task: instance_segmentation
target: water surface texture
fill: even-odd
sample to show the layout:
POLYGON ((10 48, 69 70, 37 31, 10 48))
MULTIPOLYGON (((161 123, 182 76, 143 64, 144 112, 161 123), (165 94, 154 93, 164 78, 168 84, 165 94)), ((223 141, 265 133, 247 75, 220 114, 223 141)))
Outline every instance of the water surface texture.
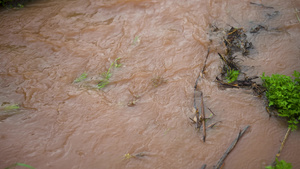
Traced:
MULTIPOLYGON (((241 89, 220 89, 215 79, 220 73, 222 62, 217 53, 224 53, 223 32, 232 26, 244 28, 254 47, 246 57, 239 61, 243 71, 248 76, 278 73, 292 76, 294 70, 300 71, 300 24, 296 16, 296 10, 300 10, 300 2, 296 0, 272 0, 252 1, 266 6, 250 4, 250 0, 191 0, 187 1, 177 0, 35 0, 21 9, 0 10, 0 104, 19 104, 21 109, 6 111, 7 116, 1 118, 0 127, 0 168, 4 168, 17 162, 25 163, 39 169, 102 169, 115 168, 198 169, 205 163, 209 169, 214 166, 237 135, 239 131, 247 125, 251 126, 225 161, 224 169, 259 169, 272 163, 287 129, 286 120, 268 116, 265 108, 266 104, 263 99, 255 96, 251 90, 241 89), (193 99, 195 82, 204 64, 208 49, 210 49, 204 77, 197 86, 204 94, 204 104, 216 114, 208 123, 223 121, 207 131, 206 143, 202 142, 202 132, 197 132, 189 117, 193 117, 193 99), (103 89, 96 89, 102 74, 108 70, 112 62, 120 56, 121 67, 111 69, 110 83, 103 89), (251 35, 248 30, 260 24, 266 26, 268 30, 261 30, 257 33, 251 35), (72 82, 83 73, 88 73, 87 79, 79 83, 72 82), (134 155, 138 154, 142 157, 123 159, 126 153, 134 155), (220 33, 212 32, 212 25, 220 29, 220 33)), ((299 130, 291 133, 280 157, 293 165, 295 169, 300 168, 300 134, 299 130)))

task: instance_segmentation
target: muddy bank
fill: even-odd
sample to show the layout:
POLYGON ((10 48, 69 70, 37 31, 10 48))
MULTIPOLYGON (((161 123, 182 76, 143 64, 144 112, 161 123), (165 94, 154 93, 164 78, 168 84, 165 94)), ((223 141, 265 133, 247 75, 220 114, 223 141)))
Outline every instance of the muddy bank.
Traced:
MULTIPOLYGON (((2 10, 0 20, 0 79, 0 103, 18 104, 20 107, 14 115, 1 120, 0 125, 0 169, 17 162, 22 162, 38 168, 200 168, 205 162, 210 169, 217 162, 241 128, 247 125, 252 126, 225 161, 224 168, 260 168, 271 163, 286 132, 287 124, 284 120, 269 117, 265 110, 265 104, 249 90, 235 89, 221 90, 214 78, 219 75, 222 63, 218 54, 223 52, 222 34, 210 34, 211 24, 221 28, 242 27, 248 32, 259 24, 267 28, 247 35, 254 48, 249 51, 248 57, 243 58, 241 70, 251 76, 276 73, 291 75, 295 69, 299 71, 300 62, 299 49, 300 25, 295 14, 295 8, 300 9, 300 3, 296 1, 263 1, 264 5, 274 8, 267 8, 251 4, 247 0, 237 2, 229 0, 193 1, 141 1, 135 0, 93 1, 53 1, 37 1, 19 10, 2 10), (208 48, 210 49, 204 80, 198 86, 204 94, 204 103, 216 114, 214 120, 223 122, 208 131, 205 144, 201 140, 201 135, 196 132, 189 118, 193 110, 193 98, 195 81, 204 63, 208 48), (108 85, 100 90, 96 88, 99 82, 98 77, 107 72, 113 61, 120 57, 121 66, 112 70, 108 85), (91 85, 72 83, 83 73, 87 73, 87 79, 91 85), (144 157, 124 159, 124 154, 135 154, 144 153, 144 157), (127 105, 134 102, 133 106, 127 105)), ((300 131, 291 134, 280 157, 293 164, 294 168, 300 168, 299 157, 300 150, 297 141, 300 137, 300 131)))

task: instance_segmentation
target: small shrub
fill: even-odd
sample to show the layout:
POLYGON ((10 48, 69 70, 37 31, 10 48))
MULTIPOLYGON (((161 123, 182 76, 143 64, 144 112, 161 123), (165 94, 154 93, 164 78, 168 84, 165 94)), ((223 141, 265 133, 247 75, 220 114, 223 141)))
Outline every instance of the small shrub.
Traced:
POLYGON ((263 82, 263 86, 267 88, 266 95, 268 99, 270 108, 271 107, 273 107, 278 110, 279 116, 288 118, 289 127, 293 130, 294 130, 298 127, 296 126, 299 122, 300 118, 300 73, 296 71, 295 71, 293 75, 295 77, 294 80, 289 76, 277 74, 273 74, 271 77, 267 76, 266 77, 264 72, 261 78, 263 82))

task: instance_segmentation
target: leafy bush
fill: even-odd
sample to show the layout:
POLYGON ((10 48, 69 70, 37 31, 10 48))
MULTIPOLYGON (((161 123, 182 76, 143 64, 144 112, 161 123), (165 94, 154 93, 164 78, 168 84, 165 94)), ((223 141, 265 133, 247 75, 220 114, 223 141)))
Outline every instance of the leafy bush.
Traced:
POLYGON ((265 169, 292 169, 292 167, 291 163, 288 163, 283 160, 279 161, 278 160, 277 158, 276 160, 276 166, 275 167, 269 166, 265 167, 265 169))
POLYGON ((237 70, 229 69, 228 71, 227 69, 227 74, 226 78, 228 81, 228 83, 231 83, 237 80, 239 73, 239 71, 237 70))
POLYGON ((269 102, 269 106, 272 107, 276 108, 279 114, 279 116, 288 118, 289 127, 293 130, 294 130, 298 127, 296 126, 299 122, 300 118, 300 73, 296 71, 295 71, 293 75, 295 77, 294 80, 289 76, 277 74, 273 74, 271 77, 267 76, 266 77, 264 72, 261 78, 263 81, 263 86, 267 88, 266 97, 267 97, 269 102))

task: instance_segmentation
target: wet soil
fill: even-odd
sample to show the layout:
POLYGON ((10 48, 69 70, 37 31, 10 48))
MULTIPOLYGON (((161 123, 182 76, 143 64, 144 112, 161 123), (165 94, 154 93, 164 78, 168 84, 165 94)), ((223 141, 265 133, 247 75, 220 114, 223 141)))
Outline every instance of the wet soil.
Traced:
MULTIPOLYGON (((0 10, 0 103, 19 104, 20 110, 11 110, 14 115, 1 118, 0 127, 0 169, 18 162, 26 163, 37 168, 73 168, 199 168, 204 164, 211 168, 215 165, 240 130, 247 125, 251 126, 225 161, 224 169, 242 168, 247 169, 261 168, 272 163, 288 126, 285 120, 269 116, 265 109, 266 104, 263 99, 255 96, 251 90, 241 89, 220 89, 215 79, 220 73, 223 64, 217 53, 224 53, 223 33, 212 33, 211 25, 226 29, 233 27, 246 29, 248 40, 254 45, 248 55, 240 60, 242 72, 250 76, 261 75, 264 71, 268 75, 275 73, 291 75, 294 70, 300 71, 300 24, 295 14, 295 10, 300 9, 300 2, 295 0, 284 1, 276 0, 258 1, 265 6, 252 4, 247 0, 238 1, 228 0, 192 0, 188 1, 174 0, 157 1, 153 0, 76 0, 41 0, 30 3, 21 9, 0 10), (193 104, 194 84, 204 63, 208 49, 210 49, 204 78, 199 82, 198 87, 203 93, 204 102, 216 115, 210 122, 223 121, 207 131, 206 142, 202 142, 202 135, 196 131, 189 118, 193 115, 193 104), (108 70, 112 62, 119 57, 122 66, 112 69, 108 85, 100 90, 96 88, 102 74, 108 70), (75 79, 85 72, 89 75, 82 83, 73 83, 75 79), (126 153, 133 154, 144 154, 135 158, 123 159, 126 153), (254 29, 259 25, 263 25, 264 29, 254 29)), ((300 148, 299 144, 300 130, 291 133, 280 158, 292 163, 295 169, 300 167, 300 148)))

